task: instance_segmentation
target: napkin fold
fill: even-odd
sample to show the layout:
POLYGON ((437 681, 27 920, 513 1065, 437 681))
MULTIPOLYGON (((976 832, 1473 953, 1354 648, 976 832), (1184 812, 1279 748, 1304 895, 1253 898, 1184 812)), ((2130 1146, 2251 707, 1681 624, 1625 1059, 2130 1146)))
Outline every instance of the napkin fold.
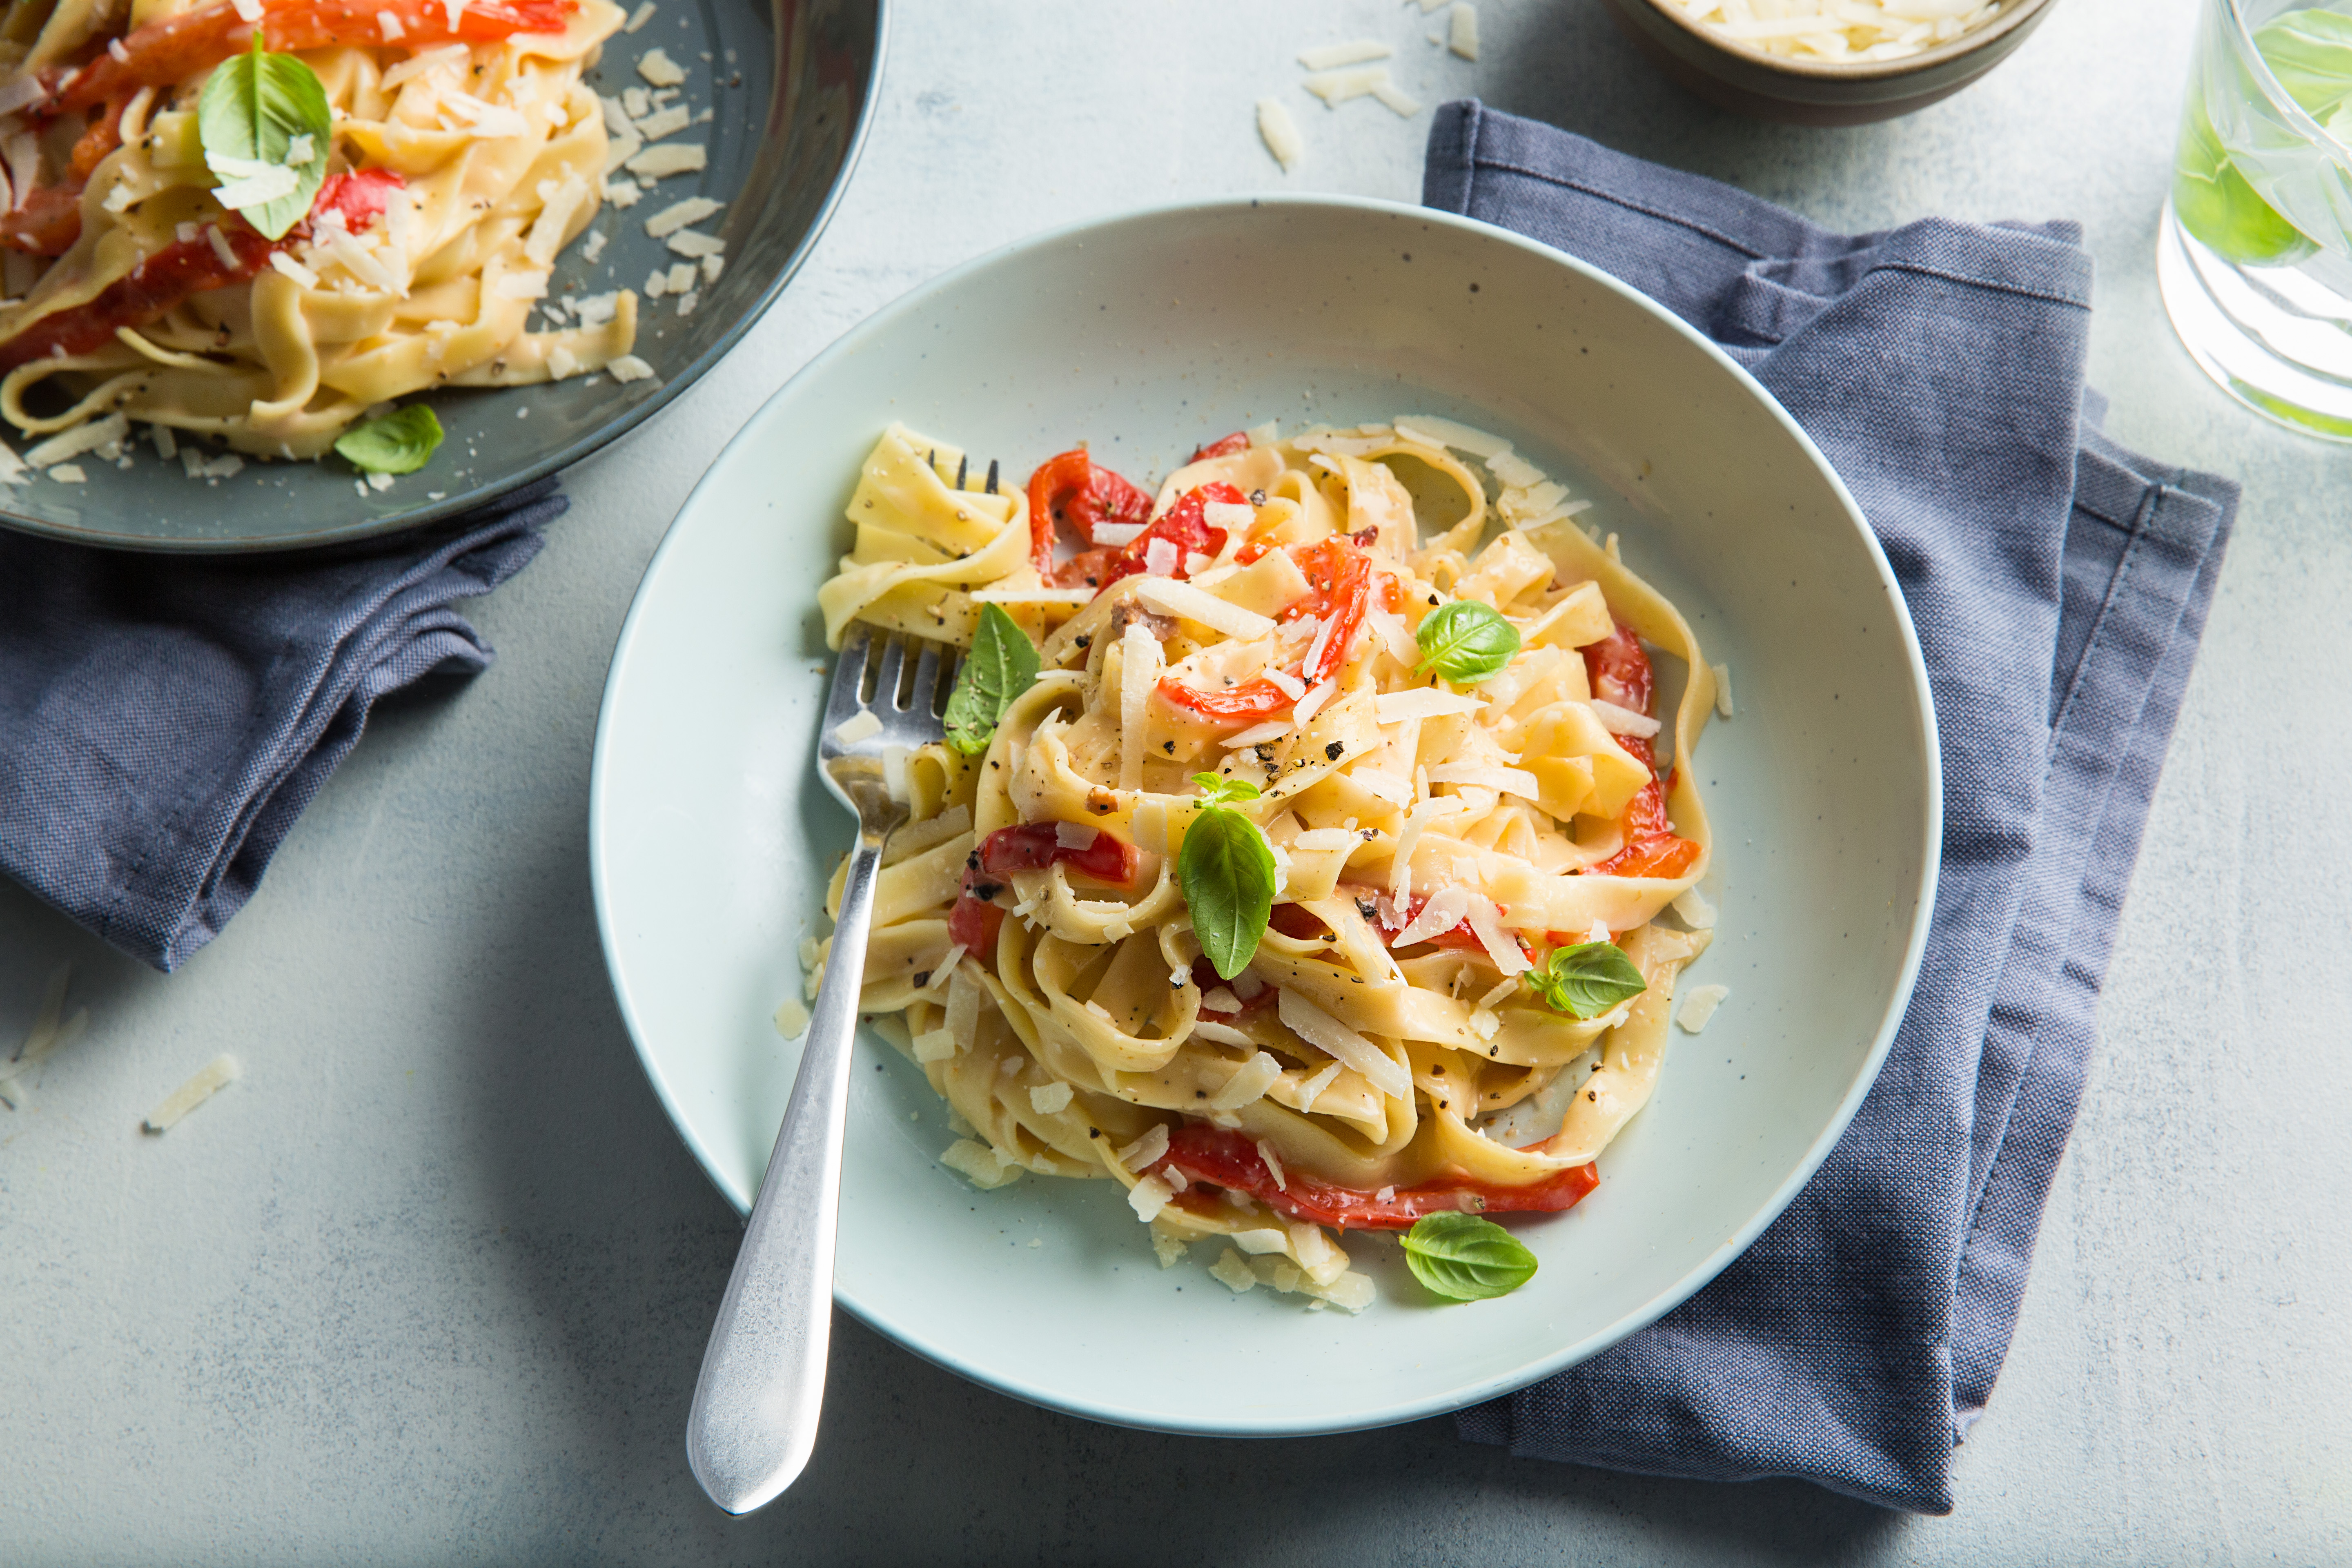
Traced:
POLYGON ((2235 511, 2235 485, 2134 455, 2097 431, 2104 404, 2083 384, 2093 266, 2073 223, 1981 226, 1930 217, 1875 235, 1841 236, 1725 184, 1628 157, 1578 136, 1463 101, 1439 110, 1426 154, 1424 205, 1496 224, 1571 253, 1641 289, 1724 347, 1787 406, 1845 479, 1885 551, 1912 613, 1933 686, 1945 790, 1942 870, 1924 965, 1894 1048, 1861 1110, 1811 1183, 1742 1257, 1684 1304, 1599 1357, 1458 1418, 1462 1435, 1526 1455, 1647 1473, 1720 1479, 1794 1476, 1894 1509, 1949 1512, 1953 1448, 1989 1400, 2012 1331, 2046 1194, 2075 1115, 2116 923, 2235 511))
POLYGON ((255 556, 168 555, 100 551, 25 535, 0 534, 0 869, 117 948, 168 973, 216 935, 253 892, 287 831, 358 740, 375 700, 434 673, 474 674, 488 667, 494 652, 452 605, 499 586, 539 552, 541 528, 569 506, 552 478, 512 493, 457 522, 362 547, 255 556))

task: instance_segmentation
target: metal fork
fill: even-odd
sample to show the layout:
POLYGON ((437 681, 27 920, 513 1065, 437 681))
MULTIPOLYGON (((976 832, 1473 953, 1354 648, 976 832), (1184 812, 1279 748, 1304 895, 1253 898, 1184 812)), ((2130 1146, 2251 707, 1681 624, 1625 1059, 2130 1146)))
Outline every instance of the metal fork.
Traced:
POLYGON ((921 641, 908 686, 906 680, 909 638, 856 624, 845 635, 819 737, 819 773, 827 786, 859 818, 832 945, 792 1094, 700 1370, 689 1418, 688 1449, 692 1472, 712 1500, 731 1514, 745 1514, 774 1500, 797 1478, 813 1453, 821 1412, 828 1352, 848 1078, 866 952, 884 842, 909 813, 886 788, 886 752, 942 740, 944 707, 957 661, 954 649, 921 641), (880 727, 845 745, 838 737, 863 712, 880 727))

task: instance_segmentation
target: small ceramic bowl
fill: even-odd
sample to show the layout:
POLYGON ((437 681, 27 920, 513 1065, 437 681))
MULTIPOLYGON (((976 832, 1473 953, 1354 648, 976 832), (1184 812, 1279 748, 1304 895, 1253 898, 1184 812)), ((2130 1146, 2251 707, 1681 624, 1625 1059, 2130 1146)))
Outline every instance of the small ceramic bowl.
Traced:
POLYGON ((1719 107, 1753 118, 1784 123, 1832 126, 1869 123, 1916 111, 1967 87, 2008 57, 2053 7, 2056 0, 2016 0, 1989 25, 1937 47, 1900 59, 1850 65, 1811 62, 1781 57, 1722 37, 1685 16, 1670 0, 1606 0, 1607 8, 1635 46, 1681 87, 1719 107))

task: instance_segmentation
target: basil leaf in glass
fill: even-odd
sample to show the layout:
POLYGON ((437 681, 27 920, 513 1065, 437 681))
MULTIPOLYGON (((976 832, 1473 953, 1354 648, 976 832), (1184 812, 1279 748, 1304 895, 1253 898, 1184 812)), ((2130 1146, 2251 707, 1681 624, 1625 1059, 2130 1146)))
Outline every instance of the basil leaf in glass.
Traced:
POLYGON ((1034 682, 1041 668, 1037 647, 1006 612, 994 604, 982 605, 971 647, 960 668, 945 710, 944 722, 948 744, 968 756, 984 752, 1004 713, 1034 682))
POLYGON ((1552 1010, 1582 1020, 1597 1016, 1647 990, 1645 979, 1622 950, 1612 942, 1595 942, 1553 950, 1543 962, 1521 976, 1552 1010))
POLYGON ((1202 948, 1221 978, 1232 980, 1248 964, 1266 928, 1275 895, 1276 869, 1271 849, 1260 828, 1244 815, 1223 804, 1212 804, 1198 813, 1186 832, 1178 862, 1180 885, 1202 948))
POLYGON ((426 465, 444 438, 443 429, 430 406, 414 405, 349 429, 333 443, 336 451, 362 471, 398 474, 412 472, 426 465))
POLYGON ((1414 637, 1424 657, 1415 672, 1423 675, 1433 670, 1455 684, 1476 684, 1499 673, 1520 650, 1520 633, 1496 609, 1474 600, 1452 600, 1423 617, 1414 637))
POLYGON ((2252 35, 2256 49, 2279 83, 2300 106, 2322 121, 2352 92, 2352 16, 2315 6, 2287 11, 2261 25, 2252 35))
POLYGON ((1424 1215, 1407 1233, 1402 1242, 1408 1267, 1423 1286, 1438 1296, 1459 1301, 1490 1299, 1509 1293, 1533 1278, 1539 1265, 1533 1254, 1497 1223, 1461 1211, 1424 1215))
POLYGON ((307 216, 327 174, 331 132, 330 109, 322 85, 310 68, 293 56, 266 52, 257 28, 250 51, 223 62, 207 79, 198 101, 198 134, 208 169, 222 183, 213 195, 268 239, 278 240, 307 216))

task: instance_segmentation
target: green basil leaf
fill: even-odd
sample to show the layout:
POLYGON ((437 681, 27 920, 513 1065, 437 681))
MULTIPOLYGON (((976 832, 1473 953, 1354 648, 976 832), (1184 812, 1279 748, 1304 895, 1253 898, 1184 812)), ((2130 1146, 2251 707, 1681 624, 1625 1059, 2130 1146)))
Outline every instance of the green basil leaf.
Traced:
POLYGON ((1520 650, 1520 633, 1496 609, 1474 600, 1452 600, 1424 616, 1414 637, 1424 657, 1415 673, 1434 672, 1457 684, 1477 684, 1499 673, 1520 650))
POLYGON ((1270 847, 1259 827, 1240 812, 1214 804, 1195 816, 1185 835, 1178 863, 1180 885, 1203 952, 1221 978, 1231 980, 1243 971, 1256 950, 1270 917, 1276 885, 1276 868, 1270 847))
POLYGON ((1041 667, 1037 647, 1004 610, 993 604, 983 604, 971 647, 959 669, 944 714, 946 736, 950 746, 970 756, 985 752, 1005 711, 1035 682, 1041 667))
POLYGON ((1538 1260, 1528 1249, 1496 1223, 1462 1211, 1424 1215, 1407 1233, 1402 1243, 1408 1266, 1421 1283, 1433 1293, 1454 1300, 1476 1300, 1506 1295, 1529 1280, 1538 1269, 1538 1260))
POLYGON ((214 194, 268 239, 278 240, 307 216, 327 173, 332 125, 325 91, 314 71, 294 56, 265 52, 257 28, 249 53, 226 60, 208 78, 198 102, 198 134, 208 168, 223 185, 214 194))
POLYGON ((2200 98, 2192 92, 2177 152, 2173 183, 2174 211, 2184 227, 2200 241, 2233 263, 2270 265, 2289 263, 2315 249, 2311 241, 2265 201, 2241 172, 2222 144, 2200 98))
POLYGON ((1258 786, 1246 781, 1213 773, 1203 773, 1192 774, 1192 781, 1202 792, 1202 798, 1206 805, 1223 805, 1234 802, 1258 800, 1262 793, 1258 786))
POLYGON ((2279 82, 2297 103, 2321 120, 2352 91, 2352 16, 2314 6, 2288 11, 2262 25, 2253 34, 2254 46, 2279 82))
POLYGON ((1591 1019, 1643 993, 1648 988, 1641 973, 1621 949, 1612 942, 1597 942, 1553 950, 1541 963, 1521 976, 1552 1010, 1580 1019, 1591 1019))
POLYGON ((349 429, 334 442, 335 450, 362 471, 398 474, 412 472, 426 465, 444 438, 443 429, 430 406, 414 405, 349 429))

